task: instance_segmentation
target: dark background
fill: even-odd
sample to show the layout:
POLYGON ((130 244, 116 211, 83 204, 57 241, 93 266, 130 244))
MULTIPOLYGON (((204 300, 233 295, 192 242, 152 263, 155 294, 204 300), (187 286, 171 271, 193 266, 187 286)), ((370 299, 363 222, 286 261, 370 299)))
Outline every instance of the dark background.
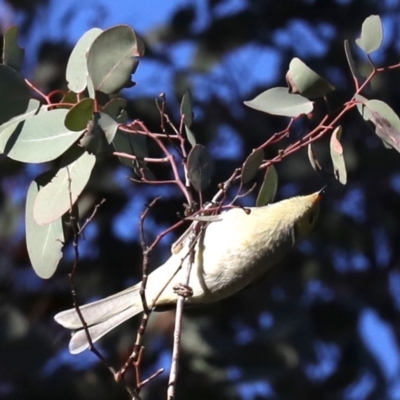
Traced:
MULTIPOLYGON (((304 148, 276 166, 279 177, 278 199, 311 192, 329 183, 315 232, 283 261, 271 280, 219 303, 185 312, 177 399, 355 399, 400 399, 399 315, 400 301, 399 243, 400 157, 395 150, 387 150, 355 111, 343 118, 343 142, 349 182, 345 187, 330 179, 324 180, 312 170, 304 148)), ((343 51, 343 40, 358 38, 363 19, 377 13, 384 19, 385 43, 373 58, 380 67, 399 62, 399 1, 323 0, 153 2, 71 1, 67 6, 55 1, 0 1, 2 30, 14 23, 21 28, 21 43, 27 50, 24 72, 44 92, 65 87, 65 66, 74 43, 88 29, 96 25, 104 29, 118 23, 130 23, 145 40, 147 52, 134 77, 138 86, 123 93, 129 100, 129 117, 142 119, 152 131, 160 129, 154 100, 160 92, 166 92, 171 118, 178 124, 180 98, 188 86, 194 94, 196 119, 193 129, 215 157, 216 173, 205 198, 211 198, 220 183, 258 146, 288 122, 283 118, 271 117, 245 107, 242 103, 270 87, 285 85, 285 74, 291 58, 299 57, 338 88, 328 99, 336 106, 351 98, 353 83, 343 51)), ((45 167, 36 165, 26 166, 0 157, 0 399, 125 399, 129 396, 90 352, 74 357, 67 352, 68 334, 51 319, 55 313, 71 306, 71 296, 67 276, 73 261, 70 245, 54 277, 44 282, 33 274, 25 249, 23 211, 27 186, 45 167)), ((182 208, 183 198, 175 188, 139 186, 125 178, 132 173, 120 165, 114 157, 103 156, 82 198, 91 207, 103 198, 108 199, 89 226, 80 247, 81 259, 77 280, 79 297, 83 303, 120 290, 140 279, 141 252, 138 243, 138 218, 145 205, 158 195, 163 196, 145 225, 149 240, 172 223, 182 208)), ((145 337, 144 378, 160 367, 169 368, 174 312, 154 314, 145 337)), ((101 341, 100 348, 112 365, 119 367, 131 349, 138 320, 134 318, 101 341)), ((364 96, 386 101, 396 111, 399 107, 399 71, 379 75, 364 96)), ((143 399, 165 399, 168 371, 143 388, 143 399)), ((328 136, 316 144, 316 152, 326 171, 331 174, 328 136)), ((173 236, 166 239, 152 256, 153 267, 166 258, 173 236)), ((266 150, 267 158, 306 132, 305 126, 293 131, 290 139, 266 150)), ((366 67, 362 54, 353 46, 361 71, 366 67)), ((255 203, 250 195, 245 204, 255 203)), ((159 169, 160 176, 169 173, 159 169)))

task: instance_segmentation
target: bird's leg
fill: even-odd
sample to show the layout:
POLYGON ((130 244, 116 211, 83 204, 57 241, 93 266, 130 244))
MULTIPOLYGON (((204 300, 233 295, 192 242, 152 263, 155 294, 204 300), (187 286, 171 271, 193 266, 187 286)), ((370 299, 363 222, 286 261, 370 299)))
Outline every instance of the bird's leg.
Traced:
POLYGON ((189 286, 182 283, 178 283, 173 287, 174 293, 175 293, 186 298, 193 296, 193 289, 189 286))

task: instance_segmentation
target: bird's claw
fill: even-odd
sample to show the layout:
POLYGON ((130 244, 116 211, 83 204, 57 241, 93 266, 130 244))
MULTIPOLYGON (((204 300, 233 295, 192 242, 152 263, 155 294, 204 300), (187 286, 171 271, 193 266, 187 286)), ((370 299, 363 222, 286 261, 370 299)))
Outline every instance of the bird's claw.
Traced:
POLYGON ((187 298, 193 296, 193 289, 189 286, 185 284, 179 283, 173 287, 174 293, 175 293, 180 296, 187 298))

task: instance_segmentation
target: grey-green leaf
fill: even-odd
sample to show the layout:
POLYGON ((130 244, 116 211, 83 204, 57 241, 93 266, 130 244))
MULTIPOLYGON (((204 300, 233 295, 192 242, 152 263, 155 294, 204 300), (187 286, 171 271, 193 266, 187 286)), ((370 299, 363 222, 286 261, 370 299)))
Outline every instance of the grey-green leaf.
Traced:
POLYGON ((38 225, 34 219, 33 214, 34 203, 37 196, 44 186, 47 185, 53 174, 48 171, 36 178, 31 184, 28 190, 26 202, 26 210, 25 214, 26 228, 26 243, 29 256, 33 269, 38 276, 44 279, 50 278, 53 275, 62 256, 62 249, 65 241, 64 234, 63 225, 61 217, 55 220, 50 224, 43 226, 38 225))
POLYGON ((18 45, 18 27, 12 26, 4 32, 3 45, 3 54, 2 56, 3 64, 7 65, 13 68, 18 71, 21 69, 23 61, 25 50, 18 45))
POLYGON ((26 112, 31 96, 30 91, 22 76, 17 71, 10 67, 5 65, 0 65, 0 125, 8 121, 12 118, 26 112))
POLYGON ((102 32, 93 42, 88 52, 87 59, 87 68, 95 90, 99 90, 107 94, 112 94, 125 87, 131 86, 131 74, 133 74, 138 64, 138 60, 134 57, 139 55, 137 44, 136 35, 133 29, 125 25, 119 25, 102 32))
POLYGON ((286 78, 291 93, 298 93, 308 98, 312 98, 321 97, 334 90, 335 87, 307 66, 303 61, 298 58, 293 58, 290 63, 286 78))
POLYGON ((337 180, 344 185, 347 183, 347 175, 345 163, 343 155, 343 148, 340 141, 342 130, 341 126, 339 126, 334 129, 330 141, 330 153, 333 165, 334 171, 335 176, 337 180))
POLYGON ((368 54, 372 52, 377 50, 381 46, 383 39, 383 29, 381 20, 378 15, 371 15, 365 19, 362 25, 361 35, 360 38, 356 39, 356 44, 363 50, 368 54))
POLYGON ((77 132, 71 131, 65 127, 64 122, 68 109, 57 109, 42 114, 38 114, 24 121, 18 123, 12 124, 1 132, 0 139, 0 151, 15 160, 27 163, 40 163, 50 161, 56 159, 62 154, 82 135, 83 131, 77 132))
POLYGON ((192 147, 196 145, 196 138, 194 134, 191 129, 187 126, 185 124, 185 128, 186 136, 188 140, 192 147))
POLYGON ((269 114, 290 117, 297 117, 303 114, 309 114, 313 109, 313 102, 302 96, 297 94, 293 94, 289 93, 287 88, 281 87, 277 87, 268 90, 262 93, 252 100, 250 101, 245 101, 244 104, 252 108, 269 114))
POLYGON ((89 179, 96 160, 96 156, 86 153, 70 164, 58 170, 51 180, 38 193, 34 202, 33 211, 33 217, 38 225, 45 225, 53 223, 69 210, 73 206, 86 185, 89 179))
POLYGON ((241 179, 241 183, 244 184, 248 182, 255 177, 256 174, 262 162, 264 157, 264 153, 263 150, 259 149, 258 150, 254 150, 248 157, 243 164, 242 171, 241 179))
POLYGON ((190 182, 196 191, 199 192, 203 191, 210 183, 213 172, 213 161, 211 156, 207 149, 202 145, 196 144, 191 150, 188 156, 187 163, 187 176, 190 182))
POLYGON ((80 93, 86 88, 88 71, 87 66, 87 53, 94 40, 104 31, 98 28, 93 28, 88 31, 80 38, 72 51, 68 61, 66 72, 66 79, 68 83, 68 88, 75 93, 80 93))
POLYGON ((127 114, 125 111, 124 113, 127 103, 126 99, 122 98, 113 98, 105 105, 102 111, 107 114, 119 123, 124 125, 127 121, 127 114))
POLYGON ((30 99, 25 112, 24 113, 19 115, 12 118, 7 122, 3 123, 0 127, 0 134, 5 130, 11 127, 15 128, 18 124, 20 122, 30 118, 34 116, 38 111, 40 106, 40 102, 38 100, 34 99, 30 99))
POLYGON ((272 164, 266 170, 263 182, 257 197, 256 203, 256 207, 260 207, 273 202, 277 190, 278 184, 278 176, 275 168, 272 164))
POLYGON ((193 100, 191 92, 188 88, 182 98, 181 105, 180 109, 181 115, 184 119, 184 124, 188 127, 190 128, 192 124, 194 115, 193 112, 193 100))
POLYGON ((378 100, 368 100, 364 106, 367 110, 364 114, 364 118, 368 118, 375 126, 375 131, 378 137, 384 141, 387 144, 400 152, 400 120, 398 116, 389 105, 382 101, 378 100))
POLYGON ((316 157, 314 150, 312 146, 312 143, 309 143, 307 150, 309 160, 312 167, 316 172, 318 172, 322 170, 322 168, 317 158, 316 157))
POLYGON ((356 64, 351 52, 351 49, 348 40, 344 40, 344 48, 346 56, 353 78, 357 80, 360 84, 365 80, 359 72, 356 66, 356 64))

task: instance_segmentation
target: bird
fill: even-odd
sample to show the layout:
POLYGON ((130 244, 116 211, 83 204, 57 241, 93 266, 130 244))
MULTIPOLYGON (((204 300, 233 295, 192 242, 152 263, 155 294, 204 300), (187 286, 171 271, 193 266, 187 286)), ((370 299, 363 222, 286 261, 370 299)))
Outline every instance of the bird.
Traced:
MULTIPOLYGON (((157 310, 169 309, 175 305, 178 297, 179 290, 187 289, 185 304, 206 304, 224 299, 258 282, 303 238, 313 229, 318 216, 323 190, 308 195, 297 196, 259 207, 250 207, 245 209, 237 207, 224 211, 212 222, 192 222, 206 227, 199 230, 196 240, 190 239, 191 235, 186 235, 182 243, 174 249, 168 260, 149 274, 145 291, 146 301, 150 308, 157 310), (184 272, 188 266, 190 262, 190 272, 188 285, 184 287, 184 272)), ((135 285, 113 295, 79 307, 93 343, 128 319, 143 311, 143 303, 140 295, 141 281, 135 285)), ((69 352, 76 355, 89 348, 86 332, 75 308, 58 313, 54 317, 56 322, 66 328, 74 331, 69 344, 69 352)))

